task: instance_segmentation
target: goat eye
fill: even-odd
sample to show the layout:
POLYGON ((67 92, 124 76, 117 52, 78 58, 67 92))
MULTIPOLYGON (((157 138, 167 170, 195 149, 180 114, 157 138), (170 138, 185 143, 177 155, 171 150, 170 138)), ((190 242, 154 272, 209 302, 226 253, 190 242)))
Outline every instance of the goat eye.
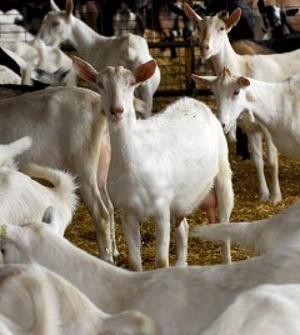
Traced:
POLYGON ((52 23, 52 26, 55 27, 59 26, 60 23, 57 21, 56 21, 52 23))
POLYGON ((221 27, 220 30, 220 31, 224 31, 225 29, 225 27, 221 27))
POLYGON ((1 254, 4 255, 5 255, 5 249, 3 248, 1 248, 1 254))
POLYGON ((236 90, 235 92, 234 90, 234 95, 237 96, 240 92, 240 90, 236 90))

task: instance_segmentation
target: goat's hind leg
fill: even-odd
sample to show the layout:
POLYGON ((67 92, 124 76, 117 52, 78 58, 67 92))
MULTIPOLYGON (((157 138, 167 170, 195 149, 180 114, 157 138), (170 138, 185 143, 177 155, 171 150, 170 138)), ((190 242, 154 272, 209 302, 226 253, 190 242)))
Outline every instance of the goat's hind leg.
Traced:
POLYGON ((279 171, 278 156, 278 152, 273 142, 270 134, 268 130, 267 129, 263 129, 264 134, 267 145, 268 158, 268 162, 270 166, 271 171, 272 187, 270 202, 276 203, 282 200, 282 196, 280 188, 279 179, 279 171))
POLYGON ((270 195, 265 176, 264 171, 263 151, 262 142, 262 132, 258 131, 253 131, 255 132, 247 132, 248 139, 252 150, 252 158, 254 162, 256 169, 258 179, 259 195, 261 201, 265 201, 269 200, 270 195))
MULTIPOLYGON (((231 177, 232 177, 232 173, 230 167, 228 159, 228 154, 227 143, 223 142, 225 143, 221 143, 220 152, 219 166, 219 170, 217 175, 215 179, 215 189, 216 193, 218 210, 220 223, 224 223, 229 224, 230 220, 230 216, 233 208, 234 200, 234 196, 231 177)), ((231 258, 230 241, 226 240, 223 245, 222 250, 225 263, 231 263, 231 258)))

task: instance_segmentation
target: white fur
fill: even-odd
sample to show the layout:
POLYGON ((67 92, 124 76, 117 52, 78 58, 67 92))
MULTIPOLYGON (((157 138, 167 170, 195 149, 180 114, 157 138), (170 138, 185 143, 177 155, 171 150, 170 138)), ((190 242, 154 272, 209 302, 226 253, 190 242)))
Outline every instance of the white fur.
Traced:
MULTIPOLYGON (((140 250, 140 237, 139 222, 148 217, 154 218, 156 226, 157 236, 156 265, 160 267, 169 265, 170 222, 174 222, 177 226, 177 237, 178 265, 185 265, 187 254, 187 224, 184 218, 203 202, 215 184, 218 203, 220 221, 228 224, 233 204, 233 194, 227 144, 220 125, 211 111, 206 105, 191 98, 183 98, 167 107, 163 113, 145 120, 136 120, 133 102, 136 81, 140 79, 150 66, 154 72, 156 63, 150 62, 142 65, 135 70, 135 75, 130 71, 122 67, 109 67, 99 74, 87 63, 77 60, 74 67, 84 79, 94 78, 93 82, 99 86, 103 101, 103 107, 108 119, 109 130, 112 150, 112 158, 109 172, 108 183, 109 192, 115 206, 123 210, 123 228, 129 249, 129 259, 131 267, 136 270, 142 270, 142 264, 140 250), (119 110, 123 111, 119 116, 112 113, 119 110)), ((224 252, 225 261, 230 263, 230 247, 227 242, 224 252)))
POLYGON ((16 24, 15 25, 15 20, 21 20, 24 18, 23 17, 17 10, 13 9, 3 13, 2 11, 0 14, 0 42, 9 41, 29 41, 33 39, 34 38, 32 34, 25 30, 25 28, 16 24))
POLYGON ((297 237, 286 245, 262 256, 245 261, 231 264, 232 265, 180 267, 137 273, 118 268, 100 260, 90 255, 73 245, 65 239, 53 233, 48 225, 40 224, 29 224, 22 227, 14 225, 7 225, 7 238, 0 237, 0 262, 9 263, 20 263, 27 262, 29 258, 59 274, 72 283, 85 294, 104 312, 113 314, 128 310, 138 310, 147 315, 155 321, 161 330, 161 335, 198 335, 219 316, 235 297, 246 290, 265 284, 294 284, 300 282, 299 260, 300 254, 299 241, 297 237))
POLYGON ((11 70, 5 66, 1 65, 0 66, 0 84, 13 84, 20 85, 21 83, 21 77, 11 70))
POLYGON ((37 265, 22 266, 20 265, 8 265, 6 266, 0 266, 0 285, 1 289, 0 304, 0 321, 15 335, 48 335, 52 334, 61 335, 88 335, 92 334, 115 335, 152 335, 156 334, 153 322, 146 316, 141 313, 133 311, 126 311, 116 315, 112 315, 102 312, 77 289, 64 279, 52 272, 37 265))
POLYGON ((21 167, 26 161, 55 168, 69 171, 76 176, 82 198, 89 209, 96 225, 97 234, 101 257, 113 262, 113 252, 117 253, 116 248, 111 247, 111 222, 113 222, 113 207, 109 199, 106 189, 106 178, 110 156, 110 147, 105 117, 101 114, 101 100, 99 95, 89 90, 69 87, 70 88, 53 88, 6 99, 0 100, 0 143, 7 143, 28 134, 33 140, 33 148, 26 153, 21 161, 21 167))
POLYGON ((300 285, 290 285, 263 285, 244 292, 240 294, 225 308, 223 313, 204 330, 200 335, 241 335, 264 334, 283 335, 287 334, 291 335, 295 335, 299 334, 300 330, 299 311, 300 313, 300 285))
MULTIPOLYGON (((211 59, 215 73, 218 75, 223 71, 224 67, 230 68, 235 73, 266 81, 273 82, 280 81, 299 71, 300 68, 298 60, 300 56, 300 50, 288 53, 267 55, 238 55, 233 49, 229 41, 226 29, 220 30, 225 24, 218 14, 211 17, 206 17, 204 21, 198 16, 200 47, 202 50, 205 44, 209 49, 202 51, 202 55, 205 59, 211 59)), ((281 194, 278 176, 278 162, 277 151, 267 130, 261 127, 260 122, 250 123, 238 119, 237 123, 247 134, 252 151, 252 157, 254 161, 257 172, 259 192, 260 199, 264 201, 269 199, 275 203, 281 200, 281 194), (264 169, 262 139, 266 139, 268 151, 268 158, 271 169, 272 183, 271 198, 264 174, 264 169)), ((226 122, 218 113, 218 117, 222 125, 226 122)), ((231 26, 228 29, 228 31, 233 27, 231 26)))
POLYGON ((136 28, 137 23, 137 19, 136 14, 133 13, 130 9, 131 8, 127 8, 128 12, 129 15, 123 15, 120 9, 116 13, 113 18, 113 24, 114 32, 115 36, 125 36, 129 34, 130 33, 134 33, 136 28))
POLYGON ((238 118, 242 118, 249 122, 255 117, 268 131, 272 135, 272 140, 280 152, 289 157, 300 159, 300 136, 299 132, 300 122, 300 96, 299 92, 300 80, 300 76, 295 76, 278 83, 270 83, 244 77, 242 79, 248 83, 248 86, 241 84, 241 78, 234 75, 216 77, 212 84, 213 89, 218 97, 219 110, 219 114, 225 125, 224 129, 227 133, 238 118), (234 95, 235 90, 239 90, 239 95, 234 95))
POLYGON ((227 239, 229 239, 233 242, 239 243, 251 249, 253 249, 259 254, 263 254, 272 251, 277 248, 282 248, 290 243, 290 241, 299 236, 300 232, 299 222, 300 208, 300 203, 298 202, 279 214, 266 219, 249 222, 239 222, 229 225, 214 225, 210 227, 204 226, 195 228, 192 233, 192 235, 206 239, 220 241, 227 239))
POLYGON ((71 222, 72 216, 75 210, 77 199, 75 193, 75 185, 71 176, 61 171, 39 166, 34 164, 29 164, 26 168, 27 175, 16 170, 14 159, 16 155, 18 155, 28 149, 31 144, 30 138, 25 137, 8 145, 0 145, 0 210, 3 220, 12 224, 23 224, 29 221, 41 221, 45 210, 50 206, 57 208, 57 212, 61 219, 60 224, 55 230, 59 234, 63 235, 67 225, 71 222), (54 188, 44 186, 29 177, 28 175, 37 178, 42 178, 52 184, 54 188))
MULTIPOLYGON (((63 11, 58 10, 57 6, 52 7, 53 11, 49 13, 44 19, 43 24, 39 33, 40 38, 44 40, 46 44, 56 46, 67 40, 71 43, 74 48, 79 52, 80 56, 89 62, 99 71, 103 70, 110 65, 115 66, 122 65, 129 69, 133 70, 139 65, 148 61, 152 58, 146 41, 143 37, 131 34, 121 37, 105 37, 98 34, 79 19, 74 16, 63 11), (53 25, 54 22, 58 24, 54 28, 53 25)), ((154 76, 146 83, 136 90, 137 97, 146 102, 147 110, 146 116, 150 116, 152 110, 153 96, 158 87, 160 80, 160 70, 157 68, 154 76)), ((72 0, 68 0, 65 4, 72 4, 72 0)))
POLYGON ((30 77, 33 79, 37 79, 35 74, 34 69, 40 69, 50 73, 52 73, 62 68, 64 70, 69 72, 66 76, 63 81, 60 85, 72 86, 76 86, 76 76, 73 69, 72 62, 71 58, 69 57, 57 47, 47 46, 41 39, 35 39, 29 42, 11 41, 7 41, 0 44, 6 53, 15 60, 22 69, 31 69, 30 77))

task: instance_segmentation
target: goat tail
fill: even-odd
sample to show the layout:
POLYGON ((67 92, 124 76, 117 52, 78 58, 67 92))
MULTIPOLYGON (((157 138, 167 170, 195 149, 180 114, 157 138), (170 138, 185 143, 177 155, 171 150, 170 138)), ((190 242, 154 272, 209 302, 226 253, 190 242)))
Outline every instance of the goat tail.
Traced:
POLYGON ((191 233, 191 236, 214 241, 220 242, 228 239, 235 243, 238 243, 248 248, 259 252, 257 243, 262 231, 264 228, 264 222, 267 220, 258 220, 253 222, 238 222, 230 224, 219 224, 207 226, 199 226, 194 228, 191 233))
POLYGON ((266 47, 258 43, 256 43, 250 40, 242 40, 232 43, 232 46, 235 52, 241 55, 254 55, 259 54, 266 55, 274 53, 275 52, 271 49, 266 47))
POLYGON ((63 171, 30 163, 21 171, 32 177, 42 179, 50 182, 61 199, 61 201, 70 207, 73 212, 76 207, 78 199, 76 193, 77 186, 74 180, 74 177, 68 173, 63 171))

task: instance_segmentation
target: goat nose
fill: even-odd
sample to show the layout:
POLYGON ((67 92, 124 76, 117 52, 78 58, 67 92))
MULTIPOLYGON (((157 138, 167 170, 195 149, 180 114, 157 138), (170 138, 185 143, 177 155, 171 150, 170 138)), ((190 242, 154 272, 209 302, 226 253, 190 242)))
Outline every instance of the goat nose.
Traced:
POLYGON ((205 44, 202 45, 202 50, 204 51, 208 51, 209 49, 209 45, 205 43, 205 44))
POLYGON ((120 107, 116 108, 111 108, 110 110, 111 114, 115 115, 119 115, 123 113, 124 112, 124 108, 120 107))
POLYGON ((226 127, 226 124, 222 122, 221 124, 223 129, 226 127))

